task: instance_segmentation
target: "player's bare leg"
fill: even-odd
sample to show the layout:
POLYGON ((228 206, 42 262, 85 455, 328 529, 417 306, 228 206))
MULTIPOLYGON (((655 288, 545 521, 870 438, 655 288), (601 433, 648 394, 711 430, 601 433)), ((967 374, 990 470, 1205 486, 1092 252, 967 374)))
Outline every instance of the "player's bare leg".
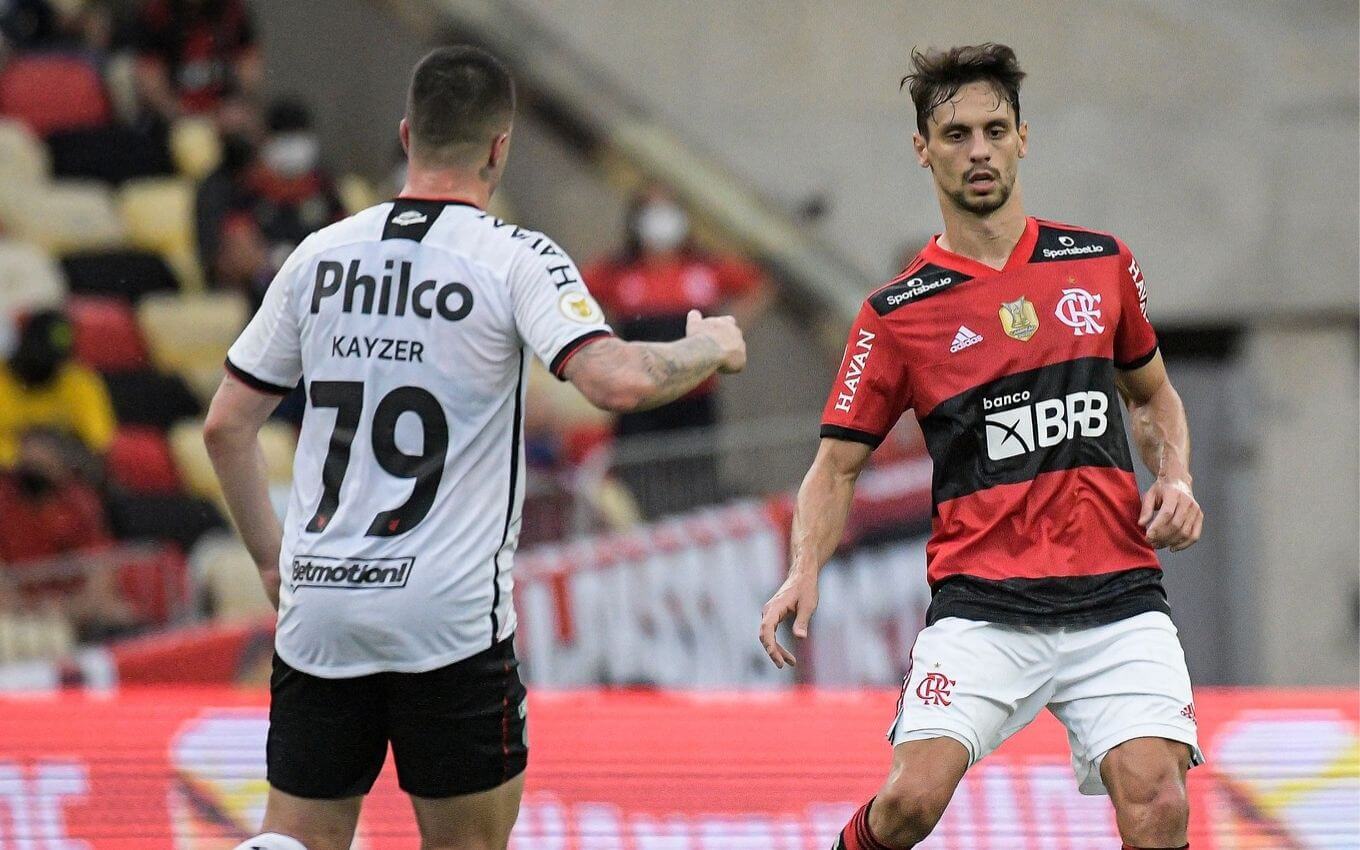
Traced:
POLYGON ((518 816, 525 775, 521 774, 497 787, 483 792, 439 799, 422 798, 412 795, 411 799, 422 839, 421 850, 506 850, 510 833, 518 816))
POLYGON ((1101 775, 1115 809, 1119 832, 1126 846, 1137 848, 1181 848, 1186 846, 1189 812, 1186 790, 1186 775, 1190 765, 1190 751, 1186 744, 1160 738, 1144 737, 1128 741, 1111 750, 1101 763, 1101 775))
POLYGON ((903 742, 894 748, 893 766, 887 779, 873 800, 858 811, 844 830, 836 847, 845 850, 908 850, 929 835, 941 817, 968 766, 968 752, 962 744, 950 738, 941 737, 924 740, 903 742))
POLYGON ((274 832, 297 839, 309 850, 350 850, 356 829, 362 800, 359 796, 333 800, 307 799, 291 795, 270 787, 262 832, 274 832))

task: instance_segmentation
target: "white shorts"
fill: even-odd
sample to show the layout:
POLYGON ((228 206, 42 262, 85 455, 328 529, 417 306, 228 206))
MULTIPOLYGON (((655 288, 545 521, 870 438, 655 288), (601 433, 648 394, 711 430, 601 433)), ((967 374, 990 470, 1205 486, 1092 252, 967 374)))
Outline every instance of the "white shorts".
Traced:
POLYGON ((904 684, 899 713, 887 736, 892 744, 948 736, 967 747, 970 767, 1030 723, 1046 705, 1068 731, 1073 765, 1081 794, 1107 794, 1099 772, 1102 759, 1115 746, 1138 737, 1160 737, 1190 745, 1193 764, 1200 764, 1190 680, 1176 629, 1169 617, 1158 611, 1095 627, 1047 629, 1007 625, 948 617, 920 631, 912 651, 912 665, 904 684))

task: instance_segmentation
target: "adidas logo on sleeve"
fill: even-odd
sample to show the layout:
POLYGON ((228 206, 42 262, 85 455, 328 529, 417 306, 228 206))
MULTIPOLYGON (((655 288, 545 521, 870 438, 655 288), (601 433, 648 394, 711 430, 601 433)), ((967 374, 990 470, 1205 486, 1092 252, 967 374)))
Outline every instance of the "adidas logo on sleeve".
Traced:
POLYGON ((956 353, 964 349, 983 341, 983 337, 966 327, 961 325, 953 339, 950 349, 950 353, 956 353))

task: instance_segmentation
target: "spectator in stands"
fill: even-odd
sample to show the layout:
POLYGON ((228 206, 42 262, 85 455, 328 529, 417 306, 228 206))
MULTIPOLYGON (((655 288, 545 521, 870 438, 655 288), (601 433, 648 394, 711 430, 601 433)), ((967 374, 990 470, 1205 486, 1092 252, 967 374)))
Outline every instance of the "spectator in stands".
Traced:
POLYGON ((98 56, 108 51, 111 41, 111 18, 108 8, 100 2, 51 2, 47 0, 0 0, 0 38, 5 46, 20 51, 57 49, 82 50, 98 56))
POLYGON ((202 255, 218 286, 245 290, 257 306, 270 279, 284 258, 310 233, 343 217, 344 207, 332 175, 320 163, 320 141, 305 105, 285 99, 270 106, 266 131, 257 139, 244 121, 240 132, 230 136, 229 158, 199 188, 196 214, 202 255))
POLYGON ((80 467, 85 464, 85 448, 74 438, 51 429, 32 429, 19 437, 16 463, 10 471, 0 474, 0 561, 6 583, 24 605, 55 601, 82 633, 90 637, 129 629, 137 620, 117 591, 115 573, 92 557, 113 543, 98 492, 81 476, 80 467), (86 555, 63 564, 61 556, 86 555))
POLYGON ((23 322, 13 354, 0 367, 0 462, 0 469, 12 466, 19 456, 20 436, 32 428, 48 427, 74 435, 95 455, 102 455, 112 440, 117 425, 107 389, 98 374, 72 360, 73 333, 71 324, 61 312, 49 310, 35 313, 23 322))
MULTIPOLYGON (((665 341, 683 338, 688 310, 697 309, 706 314, 718 312, 732 315, 746 329, 768 305, 772 292, 767 278, 756 266, 738 257, 704 251, 693 241, 688 215, 666 188, 652 184, 631 200, 625 218, 624 246, 620 252, 586 266, 582 275, 621 338, 632 340, 665 341)), ((652 516, 720 499, 716 458, 711 456, 670 465, 660 472, 655 464, 632 475, 620 469, 647 513, 652 516)), ((710 379, 683 398, 655 410, 619 416, 616 427, 617 436, 670 433, 680 429, 708 427, 717 424, 716 382, 710 379)))
POLYGON ((184 114, 214 114, 226 98, 239 94, 254 98, 260 91, 263 72, 252 16, 244 0, 146 0, 138 16, 136 30, 138 91, 144 104, 167 124, 184 114))

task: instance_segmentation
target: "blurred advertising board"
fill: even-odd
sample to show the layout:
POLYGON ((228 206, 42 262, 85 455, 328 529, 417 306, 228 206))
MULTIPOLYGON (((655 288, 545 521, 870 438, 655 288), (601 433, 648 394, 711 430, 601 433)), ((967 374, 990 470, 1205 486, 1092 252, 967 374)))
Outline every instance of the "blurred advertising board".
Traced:
MULTIPOLYGON (((890 690, 822 691, 801 688, 782 692, 535 691, 530 704, 531 761, 525 802, 512 846, 516 850, 824 850, 853 810, 874 792, 889 767, 890 751, 883 737, 898 695, 890 690)), ((257 831, 265 800, 264 757, 268 697, 254 688, 127 688, 103 693, 68 691, 0 699, 0 848, 19 850, 224 850, 257 831)), ((1202 743, 1210 762, 1191 772, 1192 846, 1200 850, 1282 850, 1360 848, 1360 711, 1353 691, 1203 690, 1196 696, 1202 743)), ((1062 729, 1046 715, 972 770, 925 850, 1105 850, 1119 845, 1107 800, 1077 794, 1062 729)), ((366 803, 356 847, 372 850, 418 847, 408 803, 397 789, 390 763, 366 803)))

